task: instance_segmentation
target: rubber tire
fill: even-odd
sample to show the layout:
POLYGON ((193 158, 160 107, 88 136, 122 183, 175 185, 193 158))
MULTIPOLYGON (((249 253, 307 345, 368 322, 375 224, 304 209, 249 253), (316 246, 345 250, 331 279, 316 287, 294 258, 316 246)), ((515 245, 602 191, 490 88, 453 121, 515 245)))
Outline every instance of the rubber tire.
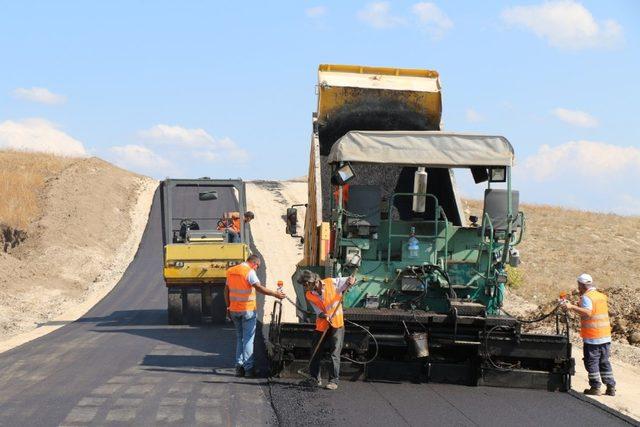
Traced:
POLYGON ((202 294, 201 288, 190 288, 186 290, 186 300, 185 298, 186 305, 185 309, 186 319, 186 323, 191 325, 200 324, 202 323, 202 311, 203 307, 202 294))
POLYGON ((224 324, 226 321, 226 303, 224 297, 224 285, 215 285, 211 287, 211 308, 212 324, 224 324))
POLYGON ((181 289, 174 289, 168 288, 167 306, 168 324, 171 325, 177 325, 184 324, 183 299, 183 293, 181 289))

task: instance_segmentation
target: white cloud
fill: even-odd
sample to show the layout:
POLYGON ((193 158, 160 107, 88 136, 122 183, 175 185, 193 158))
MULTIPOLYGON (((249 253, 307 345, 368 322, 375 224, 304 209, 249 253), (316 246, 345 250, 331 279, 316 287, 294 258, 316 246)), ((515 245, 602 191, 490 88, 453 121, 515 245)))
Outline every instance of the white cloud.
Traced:
POLYGON ((325 15, 326 13, 326 7, 324 6, 314 6, 316 7, 311 7, 306 9, 305 12, 306 16, 310 18, 317 18, 325 15))
POLYGON ((453 23, 447 15, 433 3, 427 2, 421 2, 413 5, 411 10, 418 20, 420 27, 434 38, 441 38, 447 31, 453 27, 453 23))
POLYGON ((640 171, 640 148, 632 147, 624 147, 598 142, 582 140, 573 141, 553 147, 542 145, 537 153, 525 159, 521 171, 541 182, 550 180, 560 177, 587 179, 607 177, 611 178, 634 174, 638 175, 640 171))
POLYGON ((115 146, 111 147, 110 150, 115 156, 115 163, 125 168, 140 169, 147 171, 159 171, 171 169, 172 167, 170 162, 147 147, 131 144, 133 145, 115 146))
POLYGON ((82 143, 61 130, 53 123, 43 119, 36 118, 19 121, 14 121, 8 120, 0 123, 0 148, 45 152, 66 156, 79 157, 87 156, 87 153, 82 143))
POLYGON ((390 2, 374 2, 368 4, 361 10, 357 14, 358 19, 377 29, 383 29, 392 28, 404 24, 405 20, 401 17, 395 16, 390 13, 390 2))
POLYGON ((531 31, 539 37, 547 40, 549 44, 560 49, 575 50, 603 47, 613 47, 619 45, 623 39, 622 27, 615 21, 610 19, 597 22, 590 11, 581 4, 572 0, 561 0, 559 1, 551 1, 536 5, 522 6, 516 6, 506 9, 502 13, 502 20, 511 25, 523 27, 531 31))
POLYGON ((175 125, 158 124, 149 129, 140 131, 138 135, 142 138, 158 143, 171 144, 176 144, 193 147, 200 147, 212 144, 214 140, 212 136, 208 134, 205 130, 200 128, 190 129, 175 125))
POLYGON ((184 150, 194 158, 211 162, 230 161, 240 163, 246 163, 250 157, 248 151, 238 146, 236 142, 229 138, 216 139, 203 129, 199 128, 194 129, 190 129, 175 125, 157 124, 149 129, 138 132, 138 136, 152 144, 169 147, 179 147, 184 150))
POLYGON ((475 110, 471 108, 470 108, 466 110, 466 120, 471 123, 478 123, 483 121, 484 120, 484 116, 479 113, 475 110))
POLYGON ((43 87, 34 87, 30 88, 18 88, 13 91, 13 96, 18 99, 39 103, 53 105, 58 104, 62 104, 66 102, 66 97, 62 95, 54 93, 43 87))
POLYGON ((560 120, 571 125, 581 127, 588 127, 586 128, 595 127, 598 125, 598 120, 591 115, 585 112, 577 110, 572 110, 561 108, 557 108, 553 110, 553 114, 560 120))
POLYGON ((226 160, 239 163, 246 163, 249 159, 249 154, 247 150, 240 148, 231 138, 225 138, 216 141, 213 148, 205 150, 199 150, 192 153, 194 157, 203 159, 210 162, 216 162, 226 160))

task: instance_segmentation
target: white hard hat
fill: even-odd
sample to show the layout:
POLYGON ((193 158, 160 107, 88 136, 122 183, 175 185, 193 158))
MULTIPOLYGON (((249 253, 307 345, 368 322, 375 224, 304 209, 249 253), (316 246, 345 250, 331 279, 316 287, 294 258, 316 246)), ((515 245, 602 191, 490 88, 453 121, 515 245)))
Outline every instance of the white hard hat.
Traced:
POLYGON ((584 285, 591 285, 593 282, 591 275, 584 273, 580 275, 577 278, 578 283, 580 283, 584 285))

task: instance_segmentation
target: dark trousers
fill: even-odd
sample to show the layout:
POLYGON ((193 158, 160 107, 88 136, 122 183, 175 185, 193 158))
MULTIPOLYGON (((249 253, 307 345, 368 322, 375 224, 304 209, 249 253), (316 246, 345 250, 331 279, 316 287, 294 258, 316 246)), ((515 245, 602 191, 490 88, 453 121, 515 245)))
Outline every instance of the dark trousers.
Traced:
POLYGON ((584 343, 583 346, 584 364, 588 373, 589 381, 589 385, 594 388, 599 388, 603 383, 609 386, 615 386, 616 383, 613 376, 612 367, 609 360, 611 343, 597 344, 592 344, 584 343))
MULTIPOLYGON (((310 375, 320 381, 320 362, 322 358, 323 348, 326 344, 330 350, 332 365, 332 370, 330 371, 329 380, 331 382, 337 383, 339 378, 340 364, 340 355, 342 350, 344 339, 345 329, 343 327, 338 329, 332 328, 328 330, 324 338, 324 342, 310 363, 310 375)), ((312 351, 317 345, 324 332, 316 331, 312 351)))
POLYGON ((229 228, 227 232, 228 234, 228 243, 239 243, 241 242, 241 238, 240 233, 230 229, 229 228))

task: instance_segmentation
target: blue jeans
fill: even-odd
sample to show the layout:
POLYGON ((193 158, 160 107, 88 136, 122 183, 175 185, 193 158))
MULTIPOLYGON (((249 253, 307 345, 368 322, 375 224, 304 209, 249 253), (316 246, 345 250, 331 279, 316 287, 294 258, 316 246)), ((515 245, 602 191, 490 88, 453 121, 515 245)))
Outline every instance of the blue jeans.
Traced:
POLYGON ((256 324, 257 320, 256 311, 247 311, 243 312, 231 312, 230 315, 236 329, 236 366, 241 366, 246 370, 251 370, 254 366, 254 340, 256 329, 256 324))
POLYGON ((241 242, 241 238, 240 233, 230 229, 227 231, 228 235, 228 242, 231 243, 239 243, 241 242))
POLYGON ((600 388, 601 382, 608 386, 615 387, 616 383, 614 379, 611 365, 609 360, 611 343, 597 344, 592 344, 584 343, 583 348, 584 364, 588 374, 590 387, 596 388, 600 388))

